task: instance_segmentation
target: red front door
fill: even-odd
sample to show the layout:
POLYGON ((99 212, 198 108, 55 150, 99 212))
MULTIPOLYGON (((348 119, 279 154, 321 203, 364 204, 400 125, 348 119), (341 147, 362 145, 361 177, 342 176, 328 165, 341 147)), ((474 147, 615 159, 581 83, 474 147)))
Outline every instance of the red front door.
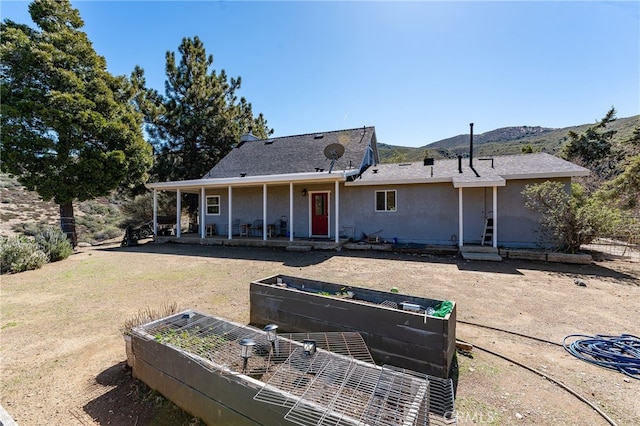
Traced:
POLYGON ((312 214, 311 212, 312 236, 329 236, 328 229, 329 231, 329 218, 328 193, 313 193, 311 201, 312 205, 311 206, 312 214))

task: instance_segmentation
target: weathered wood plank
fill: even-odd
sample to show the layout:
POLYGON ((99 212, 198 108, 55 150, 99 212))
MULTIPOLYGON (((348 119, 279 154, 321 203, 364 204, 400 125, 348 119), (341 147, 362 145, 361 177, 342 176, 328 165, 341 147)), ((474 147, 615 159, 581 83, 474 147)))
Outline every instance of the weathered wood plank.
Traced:
POLYGON ((281 330, 291 332, 356 331, 362 335, 376 362, 389 364, 448 379, 455 352, 456 307, 446 318, 437 318, 418 313, 400 310, 374 304, 391 301, 399 304, 406 301, 425 307, 437 305, 440 301, 423 298, 317 281, 288 276, 277 275, 250 284, 250 322, 255 325, 278 324, 281 330), (356 297, 372 303, 317 294, 323 292, 334 295, 346 291, 353 291, 356 297), (280 279, 287 287, 275 285, 280 279))
POLYGON ((180 350, 151 340, 145 340, 134 334, 132 341, 132 347, 136 359, 133 372, 135 376, 191 414, 204 420, 207 424, 224 425, 292 425, 284 417, 288 409, 270 404, 266 404, 253 400, 261 385, 236 374, 223 374, 218 371, 210 371, 180 350))

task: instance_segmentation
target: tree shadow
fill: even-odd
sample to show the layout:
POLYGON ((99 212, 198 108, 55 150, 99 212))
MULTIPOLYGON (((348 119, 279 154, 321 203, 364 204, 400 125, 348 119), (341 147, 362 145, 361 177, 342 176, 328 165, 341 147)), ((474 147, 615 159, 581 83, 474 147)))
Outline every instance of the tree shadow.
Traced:
POLYGON ((127 366, 126 362, 120 362, 101 372, 95 379, 96 384, 112 389, 83 405, 81 409, 99 425, 141 426, 150 425, 159 426, 201 424, 188 414, 140 381, 132 377, 131 368, 127 366))

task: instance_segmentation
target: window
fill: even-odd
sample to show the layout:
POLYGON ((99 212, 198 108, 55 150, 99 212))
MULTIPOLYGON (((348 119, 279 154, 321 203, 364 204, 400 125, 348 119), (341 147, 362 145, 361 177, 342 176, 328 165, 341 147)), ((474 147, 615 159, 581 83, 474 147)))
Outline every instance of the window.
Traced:
POLYGON ((212 196, 207 196, 206 199, 207 204, 206 207, 206 214, 209 215, 220 215, 220 197, 219 195, 216 195, 212 196))
POLYGON ((388 211, 388 212, 397 210, 396 199, 396 190, 386 190, 384 191, 376 191, 375 193, 376 211, 388 211))

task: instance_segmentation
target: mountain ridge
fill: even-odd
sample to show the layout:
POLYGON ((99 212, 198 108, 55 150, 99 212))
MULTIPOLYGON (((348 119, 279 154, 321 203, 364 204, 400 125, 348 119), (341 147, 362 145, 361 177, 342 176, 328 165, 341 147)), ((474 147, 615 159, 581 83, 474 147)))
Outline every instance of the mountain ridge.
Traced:
MULTIPOLYGON (((547 152, 554 155, 561 151, 568 138, 569 131, 573 131, 579 134, 596 123, 590 123, 560 128, 552 128, 540 126, 508 126, 473 135, 474 155, 500 155, 519 154, 523 152, 523 148, 530 146, 533 152, 547 152)), ((445 158, 452 158, 458 155, 468 156, 470 133, 454 136, 430 143, 420 147, 409 147, 378 142, 378 150, 381 163, 409 161, 422 161, 424 157, 445 158)), ((630 137, 635 126, 640 126, 640 115, 630 117, 618 118, 607 127, 617 132, 613 139, 622 140, 630 137)))

